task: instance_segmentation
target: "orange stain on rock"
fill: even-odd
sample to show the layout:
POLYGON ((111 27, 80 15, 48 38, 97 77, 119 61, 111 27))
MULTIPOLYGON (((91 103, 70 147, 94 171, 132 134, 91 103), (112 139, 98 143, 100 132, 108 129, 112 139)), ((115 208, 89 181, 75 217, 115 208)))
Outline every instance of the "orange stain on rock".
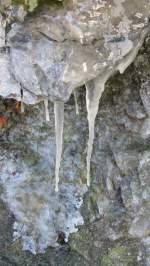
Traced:
POLYGON ((8 122, 8 118, 2 115, 0 115, 0 129, 4 128, 7 124, 8 122))
POLYGON ((15 106, 15 111, 18 113, 22 112, 21 111, 21 102, 17 102, 15 106))

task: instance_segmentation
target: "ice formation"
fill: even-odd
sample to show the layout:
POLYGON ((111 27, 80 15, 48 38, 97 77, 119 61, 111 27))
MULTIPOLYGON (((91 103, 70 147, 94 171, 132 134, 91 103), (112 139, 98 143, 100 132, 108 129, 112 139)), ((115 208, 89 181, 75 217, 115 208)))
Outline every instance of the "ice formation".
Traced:
MULTIPOLYGON (((5 31, 4 17, 0 14, 0 95, 5 98, 13 98, 21 103, 21 111, 24 112, 24 104, 36 104, 40 101, 44 102, 46 121, 51 123, 49 114, 48 101, 54 102, 55 129, 56 143, 55 172, 55 191, 59 193, 54 193, 53 188, 53 174, 43 178, 43 171, 38 175, 34 176, 34 182, 30 182, 31 173, 30 170, 26 176, 23 166, 23 173, 17 173, 17 165, 15 167, 16 176, 11 179, 11 170, 15 160, 12 163, 8 172, 4 168, 3 171, 7 173, 6 180, 2 180, 3 185, 8 193, 4 193, 4 199, 17 219, 17 231, 18 237, 22 237, 23 247, 32 252, 43 252, 48 245, 56 246, 57 242, 58 231, 64 231, 67 237, 70 232, 74 231, 76 226, 84 222, 78 212, 76 216, 75 209, 79 203, 76 199, 77 194, 83 196, 86 190, 86 185, 81 180, 81 186, 74 180, 71 186, 69 181, 66 186, 63 179, 60 185, 60 190, 58 186, 63 144, 64 103, 68 101, 72 93, 74 95, 76 114, 79 113, 76 90, 81 86, 86 86, 86 97, 87 115, 89 127, 89 136, 87 148, 87 185, 90 186, 90 165, 93 147, 95 119, 98 111, 99 101, 105 88, 105 85, 110 76, 119 70, 122 74, 128 66, 133 62, 149 30, 150 2, 147 0, 140 0, 137 5, 137 0, 117 0, 107 1, 87 0, 77 1, 71 1, 74 5, 70 5, 68 9, 49 7, 44 7, 32 16, 27 17, 26 20, 16 18, 16 7, 14 7, 14 19, 7 28, 8 32, 5 31), (9 53, 5 52, 6 38, 9 49, 9 53), (24 224, 24 232, 20 232, 18 228, 24 224), (65 201, 59 200, 59 195, 66 197, 65 201), (56 202, 56 209, 53 214, 53 203, 56 202), (77 202, 70 208, 69 202, 77 202), (33 237, 39 233, 39 241, 33 237), (28 197, 32 198, 31 204, 28 204, 28 197), (22 190, 22 185, 24 185, 24 180, 26 188, 22 190), (54 228, 57 222, 57 229, 54 228), (39 179, 41 186, 39 189, 39 179), (17 198, 19 194, 21 200, 17 198), (68 225, 71 219, 71 225, 68 225), (33 217, 29 214, 32 213, 33 217)), ((41 149, 40 154, 40 158, 44 158, 44 164, 48 157, 48 163, 52 160, 50 154, 54 154, 53 150, 55 146, 48 141, 49 154, 44 154, 46 148, 41 149)), ((13 8, 7 12, 8 16, 13 13, 13 8)), ((17 160, 17 164, 21 162, 17 160)))
MULTIPOLYGON (((109 78, 115 71, 119 70, 120 74, 123 74, 124 72, 127 68, 134 60, 142 44, 145 34, 145 31, 142 37, 138 42, 136 46, 132 49, 130 53, 126 55, 112 71, 108 70, 103 74, 103 76, 93 80, 85 84, 86 88, 86 100, 87 114, 89 131, 89 135, 87 153, 87 157, 86 162, 87 160, 87 186, 90 186, 90 171, 91 157, 93 148, 94 136, 95 121, 97 113, 98 113, 99 101, 103 92, 105 88, 105 84, 109 78)), ((147 31, 148 33, 148 28, 147 31)))
POLYGON ((55 101, 54 103, 54 107, 55 123, 55 127, 56 145, 56 152, 55 169, 55 191, 58 192, 59 176, 59 172, 61 160, 62 151, 63 139, 63 135, 64 117, 64 103, 59 101, 55 101))
POLYGON ((87 164, 87 186, 91 185, 90 184, 90 166, 92 151, 93 150, 94 134, 95 122, 96 116, 98 112, 99 105, 99 101, 103 92, 105 88, 105 84, 109 77, 111 76, 112 72, 110 71, 106 72, 102 76, 96 79, 85 84, 86 88, 86 100, 87 114, 89 131, 89 135, 87 153, 87 160, 86 158, 87 164))
MULTIPOLYGON (((77 100, 76 89, 80 86, 86 84, 86 100, 89 128, 89 136, 87 152, 87 184, 89 187, 90 181, 90 164, 93 147, 94 135, 94 126, 100 98, 105 86, 105 83, 112 73, 118 70, 123 73, 128 66, 132 63, 138 52, 148 31, 149 25, 148 20, 150 5, 146 0, 142 0, 141 4, 137 7, 135 0, 131 6, 128 0, 114 0, 110 3, 100 1, 100 2, 90 0, 81 2, 75 1, 66 12, 58 9, 53 17, 53 10, 46 10, 38 16, 34 16, 34 20, 27 19, 23 25, 14 23, 7 37, 7 42, 10 47, 10 55, 3 55, 0 59, 2 62, 0 76, 1 87, 6 89, 1 89, 1 95, 5 97, 12 97, 18 100, 20 92, 20 86, 24 88, 21 94, 21 111, 24 112, 24 103, 31 104, 44 100, 46 121, 50 121, 48 106, 49 99, 54 102, 55 123, 56 135, 56 160, 55 175, 56 183, 55 190, 58 191, 59 176, 59 172, 61 160, 63 137, 63 118, 64 120, 63 102, 67 101, 72 93, 74 94, 76 113, 77 115, 79 111, 77 100), (139 11, 145 15, 137 16, 139 11)), ((3 25, 0 34, 1 46, 5 46, 5 29, 3 25)), ((4 19, 0 16, 0 23, 4 19)))
POLYGON ((46 121, 48 121, 49 123, 50 119, 48 106, 48 99, 44 99, 45 113, 46 121))
POLYGON ((90 184, 90 165, 92 152, 93 148, 94 134, 94 130, 95 120, 98 110, 100 95, 100 91, 98 87, 98 89, 92 86, 91 87, 91 83, 87 83, 86 86, 86 100, 87 112, 89 131, 89 136, 87 152, 87 186, 91 185, 90 184))
POLYGON ((75 106, 76 114, 79 115, 79 108, 78 104, 77 95, 76 91, 74 91, 74 96, 75 106))

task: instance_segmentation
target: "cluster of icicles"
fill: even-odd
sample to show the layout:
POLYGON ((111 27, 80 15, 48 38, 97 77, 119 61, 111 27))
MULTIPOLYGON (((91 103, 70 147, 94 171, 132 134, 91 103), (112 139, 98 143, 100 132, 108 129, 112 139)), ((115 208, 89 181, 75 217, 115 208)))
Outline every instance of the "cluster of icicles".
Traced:
MULTIPOLYGON (((123 74, 125 70, 133 61, 136 56, 139 49, 140 45, 137 45, 137 47, 117 65, 115 69, 109 70, 107 70, 104 74, 93 80, 89 81, 85 83, 86 91, 86 101, 87 115, 89 131, 89 135, 87 147, 87 154, 86 158, 87 170, 87 185, 89 188, 90 184, 90 167, 91 157, 93 149, 94 136, 95 120, 98 112, 99 104, 100 99, 105 88, 105 84, 112 74, 117 70, 119 70, 120 74, 123 74)), ((59 188, 58 189, 59 179, 59 172, 61 161, 62 150, 63 142, 63 136, 64 114, 64 103, 61 101, 55 101, 54 104, 55 127, 56 143, 56 150, 55 173, 55 191, 58 192, 59 188)), ((75 106, 76 108, 76 114, 79 114, 79 109, 78 107, 76 91, 74 91, 75 106)), ((49 122, 48 107, 48 102, 45 102, 46 118, 49 122)))
MULTIPOLYGON (((93 147, 94 135, 94 127, 96 115, 98 111, 99 101, 99 99, 103 90, 104 89, 101 90, 94 86, 92 87, 87 82, 86 87, 86 102, 88 118, 89 130, 89 136, 87 154, 87 159, 86 157, 87 163, 87 186, 91 185, 90 184, 90 164, 93 147)), ((55 101, 54 104, 55 127, 56 145, 56 151, 55 172, 55 191, 58 192, 59 188, 58 186, 59 182, 59 172, 61 161, 62 150, 63 142, 63 137, 64 117, 64 103, 60 101, 55 101)), ((74 92, 75 105, 76 109, 76 114, 79 114, 79 110, 77 100, 76 92, 74 92)), ((49 122, 48 109, 48 103, 45 102, 46 118, 49 122)))
MULTIPOLYGON (((86 99, 87 115, 89 131, 89 136, 87 148, 87 155, 86 159, 87 165, 87 186, 90 186, 90 165, 94 139, 94 133, 95 121, 97 113, 98 113, 99 101, 103 92, 105 88, 105 84, 110 77, 115 71, 119 70, 120 74, 123 74, 127 67, 132 63, 136 56, 140 47, 141 47, 142 41, 140 41, 133 51, 130 53, 121 60, 118 65, 116 65, 114 69, 108 70, 104 73, 98 77, 92 80, 85 83, 86 91, 86 99)), ((58 192, 59 190, 59 173, 61 161, 62 154, 63 140, 64 115, 64 101, 54 101, 54 106, 55 126, 56 148, 55 172, 55 191, 58 192)), ((46 121, 50 121, 48 105, 48 99, 45 97, 44 101, 46 121)), ((75 106, 76 108, 76 114, 79 114, 79 109, 78 107, 76 91, 74 91, 75 106)), ((24 112, 23 93, 22 91, 21 96, 21 112, 24 112)), ((83 67, 84 69, 84 64, 83 67)))
MULTIPOLYGON (((141 34, 141 39, 133 49, 125 56, 113 68, 108 69, 102 74, 98 77, 92 80, 85 83, 86 91, 86 101, 87 115, 89 131, 89 135, 87 147, 87 154, 86 158, 87 168, 87 186, 90 187, 90 165, 93 148, 94 136, 95 120, 98 112, 99 104, 100 99, 105 88, 105 85, 108 79, 112 76, 114 72, 119 71, 122 75, 127 68, 134 60, 139 50, 142 45, 144 38, 148 29, 141 34)), ((63 134, 64 112, 64 102, 54 102, 55 127, 56 141, 56 151, 55 174, 55 191, 58 192, 59 176, 59 172, 61 160, 63 140, 63 134)), ((74 95, 76 110, 76 114, 79 114, 79 111, 76 94, 76 91, 74 91, 74 95)), ((87 72, 86 63, 83 63, 83 68, 84 72, 87 72)), ((49 111, 46 111, 46 117, 48 116, 47 113, 49 111)), ((45 104, 46 110, 47 108, 47 104, 45 104)))
MULTIPOLYGON (((96 116, 98 111, 99 101, 100 98, 104 89, 105 84, 106 80, 102 82, 101 81, 100 86, 96 86, 94 81, 89 82, 85 84, 86 90, 86 99, 87 115, 89 127, 89 135, 87 153, 87 159, 86 157, 87 165, 87 186, 90 186, 90 164, 93 147, 94 135, 94 128, 96 116)), ((60 101, 55 101, 54 104, 55 127, 56 149, 55 171, 55 191, 58 192, 59 190, 59 173, 61 161, 62 154, 63 140, 64 117, 64 102, 60 101)), ((46 98, 44 99, 45 113, 46 121, 50 121, 49 111, 48 106, 48 99, 46 98)), ((77 99, 76 91, 74 91, 74 96, 76 113, 78 116, 79 112, 79 109, 77 99)), ((21 110, 22 114, 24 112, 23 93, 22 91, 21 93, 21 110)))
MULTIPOLYGON (((114 72, 119 71, 122 75, 127 68, 134 60, 138 52, 149 29, 148 28, 141 34, 141 38, 135 47, 125 56, 113 67, 106 70, 98 77, 90 81, 85 82, 86 92, 86 101, 87 115, 89 131, 89 136, 87 148, 87 155, 86 159, 87 165, 87 186, 90 186, 90 165, 94 139, 94 133, 95 121, 97 113, 98 113, 99 101, 103 92, 105 88, 105 84, 110 77, 114 72)), ((54 106, 55 126, 56 148, 55 172, 55 191, 58 192, 59 188, 59 173, 61 161, 62 154, 63 140, 64 116, 64 101, 54 101, 54 106)), ((50 121, 48 105, 48 100, 45 96, 44 101, 46 121, 50 121)), ((76 114, 79 114, 79 109, 78 107, 76 91, 74 91, 74 95, 76 111, 76 114)), ((21 91, 21 112, 24 112, 23 91, 21 91)), ((83 63, 83 68, 84 72, 87 72, 86 63, 83 63)))
MULTIPOLYGON (((115 71, 119 71, 121 75, 122 74, 123 74, 127 67, 132 63, 136 56, 140 47, 142 42, 139 42, 135 49, 124 58, 121 61, 114 69, 108 70, 97 78, 92 80, 85 83, 86 91, 86 101, 87 115, 89 131, 89 135, 87 147, 87 154, 86 158, 87 168, 87 185, 89 188, 90 184, 90 167, 91 157, 93 149, 94 136, 95 120, 98 112, 99 104, 100 99, 105 88, 105 84, 110 77, 115 71)), ((55 191, 58 192, 59 188, 58 189, 59 179, 59 172, 61 161, 62 150, 63 142, 63 136, 64 114, 64 103, 61 101, 55 101, 54 104, 55 127, 56 143, 56 150, 55 173, 55 191)), ((79 110, 77 100, 76 91, 74 91, 74 95, 76 110, 76 114, 79 114, 79 110)), ((46 116, 46 118, 49 122, 48 106, 48 102, 45 102, 46 116)))
MULTIPOLYGON (((87 186, 90 186, 90 166, 92 151, 93 151, 94 133, 95 121, 99 106, 99 101, 103 92, 105 88, 105 84, 110 77, 115 71, 119 70, 120 74, 123 74, 127 67, 132 63, 136 56, 140 47, 142 42, 139 42, 135 49, 124 58, 121 61, 114 69, 108 70, 97 78, 86 83, 85 82, 86 92, 86 101, 87 115, 89 131, 89 135, 87 149, 86 164, 87 162, 87 186)), ((55 126, 56 148, 55 171, 55 191, 58 192, 59 190, 59 173, 61 161, 63 144, 63 139, 64 117, 64 101, 54 101, 54 106, 55 126)), ((44 97, 44 101, 46 121, 50 121, 49 111, 48 106, 48 99, 44 97)), ((75 102, 76 114, 79 114, 79 109, 78 107, 76 91, 74 91, 74 98, 75 102)), ((24 112, 23 93, 22 91, 21 96, 21 112, 24 112)))

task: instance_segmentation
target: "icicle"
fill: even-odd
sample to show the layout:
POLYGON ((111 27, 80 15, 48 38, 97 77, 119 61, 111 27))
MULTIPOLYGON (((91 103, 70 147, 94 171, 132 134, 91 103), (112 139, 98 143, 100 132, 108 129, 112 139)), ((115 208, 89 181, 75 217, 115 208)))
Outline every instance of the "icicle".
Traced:
POLYGON ((21 113, 24 113, 25 108, 24 108, 23 95, 23 89, 21 87, 21 93, 20 91, 21 95, 21 113))
POLYGON ((79 109, 77 99, 77 95, 75 90, 74 93, 74 98, 75 104, 76 114, 79 115, 79 109))
POLYGON ((86 72, 87 72, 87 63, 85 61, 83 64, 83 71, 86 72))
POLYGON ((59 174, 60 165, 61 161, 62 150, 63 140, 63 133, 64 115, 64 103, 59 101, 55 101, 54 104, 54 108, 55 122, 55 126, 56 144, 56 154, 55 171, 55 191, 58 192, 59 174))
POLYGON ((25 110, 24 105, 24 104, 21 100, 21 113, 24 113, 25 110))
POLYGON ((45 111, 46 121, 50 121, 49 111, 48 106, 48 100, 46 97, 44 100, 45 111))
POLYGON ((132 52, 131 52, 122 59, 120 63, 117 67, 118 71, 119 69, 120 74, 123 74, 124 72, 128 67, 134 60, 139 50, 139 47, 135 47, 132 52))
POLYGON ((104 77, 100 77, 85 84, 86 88, 86 98, 87 114, 89 129, 89 135, 87 153, 87 159, 86 157, 87 164, 87 186, 91 185, 90 184, 90 164, 93 147, 94 135, 94 129, 96 116, 98 112, 99 102, 100 99, 105 87, 105 84, 108 79, 111 75, 112 72, 110 71, 111 72, 107 71, 103 76, 104 77))
POLYGON ((86 99, 87 113, 89 129, 88 150, 87 148, 87 184, 89 187, 90 183, 90 164, 93 147, 94 135, 94 129, 96 116, 98 112, 99 102, 99 100, 104 89, 104 84, 99 84, 99 86, 95 86, 95 82, 93 81, 91 81, 86 84, 86 99))

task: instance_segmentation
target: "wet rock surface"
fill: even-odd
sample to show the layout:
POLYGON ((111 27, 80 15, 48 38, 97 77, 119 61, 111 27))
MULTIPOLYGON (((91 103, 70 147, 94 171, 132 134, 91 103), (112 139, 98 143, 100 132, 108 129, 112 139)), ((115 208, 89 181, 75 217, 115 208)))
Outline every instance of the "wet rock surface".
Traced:
MULTIPOLYGON (((73 90, 83 84, 97 77, 106 75, 106 81, 115 71, 119 70, 121 74, 134 59, 140 47, 147 32, 149 24, 150 4, 148 0, 142 0, 137 6, 137 1, 130 1, 126 0, 103 1, 89 1, 70 1, 71 5, 64 7, 57 5, 44 6, 32 16, 26 16, 27 12, 24 6, 19 6, 6 7, 2 4, 5 16, 1 16, 0 20, 1 24, 1 48, 8 46, 7 56, 5 52, 1 53, 1 74, 0 79, 3 90, 0 91, 0 95, 8 98, 12 97, 20 101, 21 96, 20 90, 23 89, 22 101, 28 104, 32 104, 37 102, 46 97, 53 101, 58 100, 64 101, 68 100, 73 90), (12 83, 12 89, 9 88, 12 83), (5 71, 5 78, 3 74, 5 71)), ((29 7, 32 1, 27 1, 29 7)), ((34 9, 34 0, 33 2, 33 11, 34 9)), ((35 9, 37 5, 35 0, 35 9)))
MULTIPOLYGON (((86 155, 88 135, 88 127, 85 97, 86 90, 84 86, 77 89, 76 93, 80 115, 76 115, 75 102, 73 97, 65 104, 64 135, 63 153, 60 171, 60 179, 59 192, 55 194, 54 187, 55 141, 53 104, 49 102, 50 121, 46 122, 43 101, 32 106, 25 105, 25 112, 21 114, 21 104, 12 99, 1 98, 0 103, 0 178, 1 182, 0 223, 0 265, 34 265, 38 266, 61 265, 77 265, 128 266, 133 265, 150 266, 150 258, 149 254, 150 248, 150 193, 149 189, 150 159, 150 80, 149 76, 150 58, 150 37, 147 36, 139 54, 123 75, 117 73, 107 81, 104 92, 101 98, 95 125, 95 135, 93 151, 91 161, 91 187, 87 190, 86 184, 86 155)), ((30 99, 30 92, 26 91, 25 97, 30 99)), ((21 45, 25 46, 27 42, 21 40, 21 45)), ((5 60, 8 61, 9 55, 5 53, 5 60)), ((15 92, 16 82, 13 87, 9 86, 15 92)), ((33 94, 33 104, 36 98, 33 94)), ((59 49, 58 55, 62 57, 59 49)))
MULTIPOLYGON (((16 102, 5 101, 1 99, 1 114, 6 116, 8 120, 7 125, 1 128, 1 181, 2 186, 1 197, 5 205, 1 203, 1 218, 6 223, 1 223, 0 228, 1 232, 6 232, 2 236, 1 242, 6 246, 1 249, 1 257, 2 265, 92 265, 140 265, 149 265, 149 232, 150 228, 149 209, 149 178, 150 142, 149 135, 143 137, 140 130, 147 121, 149 114, 143 102, 148 101, 147 94, 143 99, 143 85, 148 84, 149 77, 145 75, 149 68, 149 38, 147 38, 141 51, 134 63, 128 69, 123 76, 118 74, 107 83, 105 91, 100 102, 99 112, 96 120, 94 148, 91 165, 92 169, 92 182, 90 190, 85 194, 85 155, 87 136, 87 124, 85 104, 85 89, 81 87, 77 96, 80 114, 76 117, 73 97, 65 106, 65 122, 63 160, 61 166, 61 182, 59 195, 57 197, 53 191, 54 163, 54 119, 51 111, 52 107, 49 108, 51 120, 50 124, 44 121, 44 106, 39 104, 32 108, 26 107, 26 114, 21 114, 16 108, 16 102), (44 255, 33 256, 21 250, 21 243, 28 243, 26 248, 34 252, 30 241, 25 242, 25 237, 33 237, 38 248, 42 245, 40 241, 40 228, 43 239, 49 236, 52 244, 52 235, 59 246, 53 249, 49 248, 44 255), (67 220, 64 216, 69 216, 69 223, 75 219, 80 219, 79 225, 84 219, 84 225, 78 227, 79 231, 69 236, 69 242, 65 244, 67 220), (78 212, 81 202, 77 203, 79 196, 84 197, 84 203, 78 212), (49 217, 53 217, 54 227, 50 224, 49 217), (21 227, 23 222, 26 226, 24 231, 21 227), (18 239, 14 243, 13 234, 18 239), (11 212, 5 211, 6 205, 11 212), (48 234, 44 229, 48 225, 48 234), (38 226, 38 235, 35 227, 38 226), (142 73, 138 72, 142 67, 142 73), (46 210, 46 203, 49 208, 46 210), (70 208, 65 206, 69 204, 70 208)), ((148 85, 145 90, 149 91, 148 85)))

